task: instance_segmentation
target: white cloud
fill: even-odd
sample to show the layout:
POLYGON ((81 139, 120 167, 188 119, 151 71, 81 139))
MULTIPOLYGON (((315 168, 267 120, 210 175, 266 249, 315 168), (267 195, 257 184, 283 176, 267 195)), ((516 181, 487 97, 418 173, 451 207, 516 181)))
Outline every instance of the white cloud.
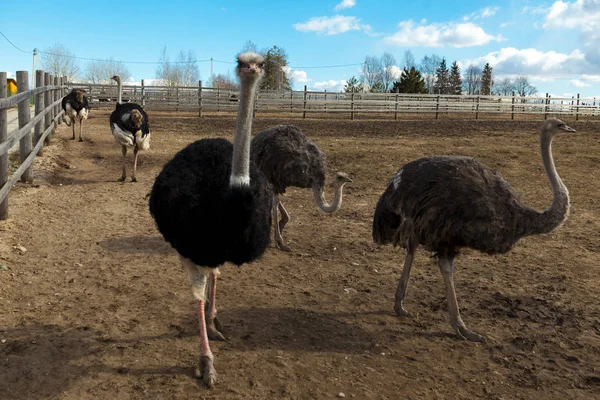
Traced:
POLYGON ((500 24, 500 28, 504 28, 515 24, 515 22, 505 22, 500 24))
POLYGON ((448 46, 457 48, 483 45, 493 41, 498 41, 503 40, 501 36, 493 36, 488 34, 480 27, 470 22, 457 24, 453 23, 442 24, 436 23, 428 25, 423 24, 417 25, 411 20, 399 22, 400 30, 394 34, 384 38, 384 42, 391 45, 402 46, 413 46, 436 47, 448 46))
POLYGON ((316 17, 310 18, 306 23, 298 23, 293 25, 295 29, 301 32, 316 32, 320 34, 334 35, 354 30, 362 30, 368 33, 371 31, 371 27, 366 24, 361 24, 359 18, 352 16, 345 16, 337 15, 332 17, 316 17))
POLYGON ((306 84, 312 81, 313 80, 307 77, 307 73, 305 71, 297 70, 293 70, 289 67, 283 67, 283 69, 288 79, 291 79, 293 84, 297 84, 301 85, 306 84))
POLYGON ((346 83, 346 80, 328 80, 326 81, 322 81, 316 82, 310 86, 310 90, 321 91, 327 90, 333 92, 342 92, 346 83))
POLYGON ((582 81, 583 80, 576 79, 572 79, 574 80, 570 80, 571 85, 578 87, 587 87, 591 85, 587 83, 582 81))
POLYGON ((346 8, 350 8, 354 6, 355 6, 356 2, 355 0, 343 0, 338 4, 334 7, 335 12, 336 11, 341 10, 346 8))
POLYGON ((487 61, 494 69, 494 73, 503 74, 528 75, 538 75, 547 79, 550 75, 579 74, 588 73, 594 70, 600 72, 600 67, 594 67, 587 61, 584 54, 578 50, 574 50, 568 54, 551 51, 545 52, 532 48, 524 49, 504 48, 498 51, 490 53, 482 57, 465 62, 464 65, 484 65, 487 61))
POLYGON ((479 10, 468 15, 463 17, 463 21, 475 20, 487 18, 494 16, 500 9, 500 7, 495 6, 493 7, 487 7, 483 9, 479 10))
POLYGON ((397 66, 389 66, 391 67, 387 67, 388 71, 391 73, 391 77, 396 80, 400 79, 402 75, 403 71, 402 69, 397 66))

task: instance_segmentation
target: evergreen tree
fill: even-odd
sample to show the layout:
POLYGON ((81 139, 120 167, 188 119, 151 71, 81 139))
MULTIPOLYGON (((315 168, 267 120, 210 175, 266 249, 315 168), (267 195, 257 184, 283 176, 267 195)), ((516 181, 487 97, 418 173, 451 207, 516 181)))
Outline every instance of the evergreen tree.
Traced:
POLYGON ((402 75, 399 81, 394 82, 392 92, 399 93, 415 93, 424 94, 428 93, 426 86, 425 81, 420 72, 413 66, 410 69, 404 68, 402 75))
POLYGON ((291 86, 290 81, 284 70, 288 63, 286 51, 276 45, 266 51, 263 55, 265 63, 264 72, 265 70, 265 75, 259 87, 264 90, 291 90, 291 86))
POLYGON ((352 76, 348 81, 347 79, 345 86, 344 85, 344 90, 346 93, 350 93, 354 92, 354 93, 363 91, 362 90, 362 83, 359 83, 358 79, 354 76, 352 76))
POLYGON ((492 67, 488 64, 490 63, 486 63, 483 69, 481 79, 481 94, 484 95, 490 95, 493 84, 492 81, 492 67))
POLYGON ((449 94, 453 94, 458 95, 462 94, 462 81, 459 67, 456 61, 452 64, 451 68, 449 80, 450 89, 449 94))
POLYGON ((448 94, 449 90, 449 72, 446 63, 445 58, 442 58, 442 60, 439 65, 439 66, 436 70, 436 75, 435 92, 439 94, 448 94))

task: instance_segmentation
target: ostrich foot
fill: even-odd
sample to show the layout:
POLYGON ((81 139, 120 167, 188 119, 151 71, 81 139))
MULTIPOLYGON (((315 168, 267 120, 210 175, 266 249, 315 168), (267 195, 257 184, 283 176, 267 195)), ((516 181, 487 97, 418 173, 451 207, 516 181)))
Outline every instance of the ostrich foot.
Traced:
POLYGON ((478 334, 470 330, 463 325, 464 326, 456 325, 458 326, 454 326, 454 328, 456 332, 458 337, 464 340, 474 341, 477 342, 485 343, 488 341, 485 337, 478 334))
POLYGON ((209 388, 212 387, 217 380, 217 373, 214 367, 212 358, 205 356, 201 356, 200 358, 198 367, 196 369, 195 374, 197 378, 202 378, 204 382, 209 388))
POLYGON ((217 318, 215 317, 213 321, 207 321, 207 334, 209 339, 214 340, 226 341, 226 339, 224 335, 223 335, 221 331, 223 330, 222 326, 217 318))
POLYGON ((412 314, 406 310, 403 306, 402 301, 397 301, 396 303, 395 301, 394 309, 397 315, 401 317, 412 317, 412 314))
POLYGON ((124 177, 119 178, 117 181, 120 182, 124 182, 126 178, 124 177))
POLYGON ((83 142, 84 140, 81 138, 79 138, 79 142, 83 142))
POLYGON ((74 136, 69 140, 75 140, 75 136, 74 136))
POLYGON ((283 241, 277 241, 276 244, 277 248, 281 250, 286 252, 290 252, 292 251, 290 247, 286 245, 283 241))
POLYGON ((131 182, 137 182, 137 181, 136 177, 132 177, 131 180, 131 182))

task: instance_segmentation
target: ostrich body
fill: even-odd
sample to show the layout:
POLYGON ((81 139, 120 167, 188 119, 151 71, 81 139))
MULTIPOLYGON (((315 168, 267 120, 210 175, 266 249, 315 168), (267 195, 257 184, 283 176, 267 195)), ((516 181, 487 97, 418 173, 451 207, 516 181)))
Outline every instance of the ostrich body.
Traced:
POLYGON ((122 150, 122 175, 119 181, 124 181, 126 178, 126 157, 128 148, 133 148, 134 158, 133 167, 132 182, 137 182, 136 173, 138 154, 140 150, 149 150, 150 146, 150 133, 148 117, 142 107, 134 103, 122 103, 122 85, 120 76, 116 75, 111 78, 117 82, 118 88, 118 95, 116 109, 110 114, 110 125, 112 133, 122 150))
POLYGON ((485 341, 484 337, 469 330, 461 319, 453 282, 454 260, 461 247, 469 247, 488 254, 507 253, 521 237, 551 232, 563 223, 569 212, 569 195, 555 168, 551 150, 552 136, 561 131, 576 132, 559 120, 553 119, 545 122, 541 129, 541 148, 542 160, 553 190, 554 197, 550 207, 542 213, 523 205, 514 189, 493 170, 471 158, 455 156, 434 156, 417 159, 403 166, 395 175, 378 201, 373 220, 373 238, 376 243, 398 245, 407 249, 406 258, 395 295, 395 310, 398 315, 408 315, 403 306, 412 262, 416 248, 420 245, 436 254, 439 260, 439 266, 444 278, 451 324, 460 337, 475 341, 485 341))
POLYGON ((251 143, 251 158, 265 175, 273 192, 273 203, 274 235, 277 247, 285 251, 291 251, 283 239, 283 230, 289 219, 289 215, 278 197, 284 193, 287 187, 291 186, 303 188, 312 188, 317 206, 326 213, 333 213, 341 207, 342 201, 343 185, 351 180, 344 172, 337 172, 334 182, 334 196, 332 204, 326 203, 324 192, 326 173, 324 162, 325 157, 321 150, 301 132, 299 128, 293 125, 279 125, 256 134, 251 143), (281 213, 281 219, 278 223, 278 209, 281 213))
POLYGON ((269 243, 271 218, 270 214, 272 197, 265 177, 250 161, 250 143, 253 103, 257 86, 263 74, 263 57, 254 53, 243 53, 238 56, 236 72, 241 82, 241 95, 233 144, 224 139, 203 139, 189 145, 178 153, 165 166, 157 177, 150 194, 149 206, 158 228, 164 237, 178 252, 191 282, 193 294, 199 303, 198 308, 200 324, 201 350, 198 373, 209 387, 216 381, 216 372, 213 366, 213 356, 209 346, 209 339, 224 339, 216 315, 216 283, 219 266, 227 262, 239 265, 254 261, 263 254, 269 243))
POLYGON ((70 93, 63 97, 62 102, 62 107, 64 111, 63 120, 67 126, 72 126, 72 136, 71 140, 75 140, 75 127, 76 121, 79 121, 80 126, 79 133, 79 141, 83 143, 82 132, 82 121, 87 118, 89 111, 89 103, 84 91, 80 89, 73 89, 70 93))

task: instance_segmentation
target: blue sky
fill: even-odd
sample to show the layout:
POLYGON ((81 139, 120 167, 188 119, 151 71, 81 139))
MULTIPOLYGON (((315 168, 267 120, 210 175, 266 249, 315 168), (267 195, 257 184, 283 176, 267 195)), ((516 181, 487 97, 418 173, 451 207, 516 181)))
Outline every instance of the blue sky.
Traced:
MULTIPOLYGON (((320 68, 334 65, 361 64, 367 55, 381 56, 385 51, 393 54, 401 65, 405 49, 411 49, 418 63, 424 55, 436 54, 446 58, 449 64, 456 60, 464 68, 470 64, 481 65, 490 61, 496 80, 506 76, 527 75, 542 93, 548 92, 556 96, 569 96, 578 93, 585 97, 600 96, 600 0, 575 0, 555 1, 525 0, 493 1, 384 0, 254 1, 217 0, 209 1, 88 1, 73 3, 71 8, 42 1, 30 0, 23 19, 2 17, 0 29, 14 44, 29 53, 21 53, 0 36, 0 71, 31 70, 33 48, 43 49, 60 42, 77 57, 157 62, 164 45, 173 60, 180 50, 193 50, 199 60, 210 59, 231 62, 247 40, 253 41, 261 49, 276 45, 284 48, 288 54, 295 88, 300 89, 306 84, 311 89, 341 90, 346 79, 360 74, 361 65, 332 68, 320 68), (52 10, 57 17, 46 18, 34 10, 52 10)), ((156 64, 127 64, 135 81, 155 78, 156 64)), ((12 10, 21 15, 23 1, 3 0, 3 15, 12 10)), ((202 61, 199 66, 202 81, 207 82, 210 76, 210 64, 202 61)), ((234 64, 215 62, 214 73, 229 73, 234 64)))

